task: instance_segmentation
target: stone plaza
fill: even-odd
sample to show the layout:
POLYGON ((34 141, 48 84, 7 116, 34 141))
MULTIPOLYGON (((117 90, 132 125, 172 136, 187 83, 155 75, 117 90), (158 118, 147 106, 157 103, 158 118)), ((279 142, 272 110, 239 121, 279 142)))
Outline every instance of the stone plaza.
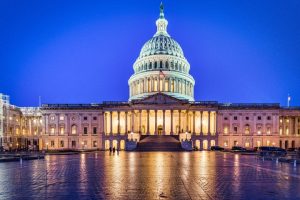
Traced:
POLYGON ((0 163, 0 199, 117 199, 243 199, 300 199, 300 166, 295 167, 289 163, 279 163, 259 159, 255 156, 243 155, 221 152, 212 152, 206 151, 194 152, 123 152, 112 154, 102 151, 98 152, 69 155, 49 155, 43 160, 4 163, 0 163))

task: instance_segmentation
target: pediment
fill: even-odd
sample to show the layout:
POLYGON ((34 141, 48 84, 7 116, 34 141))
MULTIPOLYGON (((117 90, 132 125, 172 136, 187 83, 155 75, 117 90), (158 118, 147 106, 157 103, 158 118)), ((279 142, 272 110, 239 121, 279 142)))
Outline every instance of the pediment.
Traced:
POLYGON ((185 103, 189 102, 185 100, 181 100, 176 98, 163 93, 157 93, 140 100, 135 101, 135 103, 139 103, 152 104, 171 104, 185 103))

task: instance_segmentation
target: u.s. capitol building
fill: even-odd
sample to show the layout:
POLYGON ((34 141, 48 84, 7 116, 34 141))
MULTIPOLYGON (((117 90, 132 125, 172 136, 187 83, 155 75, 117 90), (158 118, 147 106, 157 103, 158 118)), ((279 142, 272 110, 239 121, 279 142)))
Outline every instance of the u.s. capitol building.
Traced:
POLYGON ((40 107, 31 107, 21 108, 10 104, 9 96, 0 93, 0 146, 6 149, 17 149, 24 148, 40 150, 67 150, 98 149, 103 150, 112 147, 123 149, 133 149, 145 140, 154 140, 169 136, 185 145, 200 150, 208 149, 212 146, 217 145, 227 148, 234 146, 240 146, 250 148, 261 146, 279 146, 283 148, 300 147, 300 108, 290 107, 282 107, 278 104, 225 104, 212 101, 194 101, 194 90, 195 80, 189 72, 191 68, 180 46, 167 32, 168 21, 164 17, 163 7, 161 6, 160 15, 156 22, 157 30, 153 37, 144 44, 138 57, 133 65, 134 73, 129 79, 129 102, 105 102, 97 104, 44 104, 40 107))

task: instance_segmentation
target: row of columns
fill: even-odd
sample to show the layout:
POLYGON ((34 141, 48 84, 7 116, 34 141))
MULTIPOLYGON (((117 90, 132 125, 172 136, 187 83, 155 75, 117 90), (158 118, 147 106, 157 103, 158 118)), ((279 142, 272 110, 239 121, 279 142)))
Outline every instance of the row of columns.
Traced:
MULTIPOLYGON (((151 134, 150 133, 150 110, 146 110, 147 112, 147 135, 151 134)), ((131 124, 130 131, 134 133, 134 111, 130 111, 131 113, 131 121, 130 126, 131 124)), ((139 116, 139 123, 138 132, 141 133, 142 127, 141 119, 142 117, 142 110, 138 110, 139 116)), ((120 112, 122 111, 117 111, 117 123, 118 121, 117 128, 117 132, 119 133, 121 132, 120 127, 120 112)), ((173 110, 170 110, 171 115, 170 133, 172 134, 174 133, 173 126, 173 110)), ((156 135, 158 133, 157 114, 158 110, 154 110, 155 114, 155 131, 156 135)), ((125 133, 129 132, 128 131, 128 125, 127 121, 128 117, 128 111, 125 111, 125 133)), ((203 111, 200 111, 200 120, 199 120, 201 125, 200 128, 200 134, 203 134, 203 127, 202 123, 203 115, 203 111)), ((110 134, 113 134, 112 111, 110 111, 110 134)), ((163 112, 163 134, 165 134, 166 127, 165 124, 165 114, 166 110, 162 110, 163 112)), ((195 124, 196 118, 195 111, 193 111, 192 120, 193 118, 193 131, 195 134, 195 124)), ((208 111, 208 134, 210 134, 210 125, 211 111, 208 111)), ((181 127, 181 118, 182 118, 181 114, 181 110, 177 110, 179 111, 179 131, 180 133, 183 127, 181 127)), ((187 123, 186 126, 185 130, 188 131, 188 129, 189 125, 187 123)), ((188 122, 188 114, 186 114, 186 122, 188 122)), ((215 122, 213 123, 216 123, 216 117, 214 118, 215 122)), ((216 132, 216 127, 215 130, 216 132)))
POLYGON ((146 78, 141 79, 131 83, 130 86, 130 96, 132 96, 144 93, 151 92, 157 92, 161 91, 170 92, 181 93, 186 95, 193 96, 193 84, 187 80, 174 78, 162 78, 158 77, 151 77, 150 79, 146 78), (168 81, 168 85, 166 89, 165 87, 166 81, 168 81), (160 85, 162 81, 162 87, 161 89, 160 85), (156 88, 155 85, 155 80, 156 82, 156 88))

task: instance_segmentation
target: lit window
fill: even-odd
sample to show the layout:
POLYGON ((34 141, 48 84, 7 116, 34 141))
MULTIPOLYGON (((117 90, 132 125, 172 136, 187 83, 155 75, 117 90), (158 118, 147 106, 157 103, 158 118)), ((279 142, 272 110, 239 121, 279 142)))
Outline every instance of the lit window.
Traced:
POLYGON ((290 128, 286 127, 286 135, 289 135, 289 129, 290 128))
POLYGON ((51 115, 50 120, 54 121, 56 119, 54 118, 56 117, 52 116, 51 115))
POLYGON ((279 131, 280 135, 282 135, 282 128, 280 128, 279 131))
POLYGON ((228 127, 226 125, 224 128, 224 134, 228 134, 228 127))
POLYGON ((269 127, 267 127, 267 134, 271 134, 271 128, 269 127))
POLYGON ((249 134, 250 132, 250 126, 247 124, 246 123, 245 130, 245 134, 249 134))
POLYGON ((55 128, 53 127, 51 127, 50 132, 51 134, 55 134, 55 128))
POLYGON ((250 147, 250 143, 248 142, 246 142, 245 145, 246 148, 250 147))
POLYGON ((72 135, 73 134, 77 134, 77 126, 76 125, 72 125, 71 130, 72 135))
POLYGON ((228 141, 225 141, 224 143, 224 147, 228 147, 228 141))
POLYGON ((60 115, 60 119, 59 117, 60 121, 62 121, 64 120, 64 116, 62 115, 60 115))
POLYGON ((261 127, 256 128, 258 129, 257 134, 261 134, 261 127))
POLYGON ((286 119, 286 123, 289 123, 289 119, 286 119))
POLYGON ((261 145, 261 141, 257 141, 257 147, 260 147, 261 145))
POLYGON ((63 135, 64 133, 64 127, 60 127, 60 134, 63 135))
POLYGON ((97 141, 93 141, 93 147, 97 147, 97 141))

